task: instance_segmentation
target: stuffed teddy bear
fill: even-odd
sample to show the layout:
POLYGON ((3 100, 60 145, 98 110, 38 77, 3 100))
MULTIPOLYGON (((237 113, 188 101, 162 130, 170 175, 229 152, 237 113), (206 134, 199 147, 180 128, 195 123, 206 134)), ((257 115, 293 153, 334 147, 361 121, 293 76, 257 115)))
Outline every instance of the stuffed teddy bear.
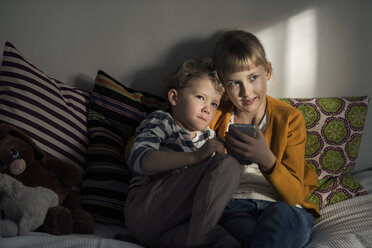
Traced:
POLYGON ((44 232, 57 235, 76 233, 87 234, 92 233, 94 229, 94 221, 92 216, 87 212, 83 210, 81 200, 79 196, 72 188, 79 186, 83 178, 83 174, 76 168, 63 160, 46 156, 45 152, 26 134, 14 126, 8 124, 0 123, 0 172, 8 174, 18 180, 26 186, 32 187, 41 186, 52 190, 59 196, 59 203, 56 207, 49 208, 44 223, 38 230, 44 232))
POLYGON ((35 230, 43 224, 46 215, 49 208, 54 207, 58 205, 58 195, 53 191, 40 186, 36 187, 29 187, 25 186, 18 180, 6 174, 0 173, 0 236, 7 237, 21 235, 25 235, 29 232, 35 230))

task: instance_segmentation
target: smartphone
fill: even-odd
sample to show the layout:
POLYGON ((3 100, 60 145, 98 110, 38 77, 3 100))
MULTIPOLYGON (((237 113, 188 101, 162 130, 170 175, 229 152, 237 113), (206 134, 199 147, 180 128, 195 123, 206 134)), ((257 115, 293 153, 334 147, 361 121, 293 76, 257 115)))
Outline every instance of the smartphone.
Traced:
MULTIPOLYGON (((257 134, 256 126, 252 124, 232 124, 228 127, 233 126, 239 129, 239 131, 243 132, 243 133, 255 138, 257 134)), ((233 156, 238 160, 238 162, 243 165, 249 165, 253 163, 250 161, 237 156, 233 156)), ((232 136, 235 138, 241 140, 240 137, 238 137, 232 136)))
MULTIPOLYGON (((239 131, 240 131, 250 136, 250 137, 254 137, 255 138, 257 134, 256 126, 252 124, 232 124, 229 126, 233 126, 239 129, 239 131)), ((237 138, 239 138, 238 136, 237 138)))

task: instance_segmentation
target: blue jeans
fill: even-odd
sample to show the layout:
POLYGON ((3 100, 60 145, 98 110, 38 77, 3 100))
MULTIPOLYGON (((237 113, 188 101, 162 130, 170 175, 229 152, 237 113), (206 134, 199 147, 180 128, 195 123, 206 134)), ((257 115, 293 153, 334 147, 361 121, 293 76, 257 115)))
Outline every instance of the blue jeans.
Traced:
POLYGON ((226 207, 221 218, 220 223, 225 229, 241 243, 242 247, 268 247, 272 248, 279 247, 283 247, 288 248, 293 247, 297 248, 304 247, 310 239, 312 225, 314 221, 313 216, 304 209, 289 205, 283 202, 272 202, 259 200, 241 199, 236 199, 230 201, 226 207))

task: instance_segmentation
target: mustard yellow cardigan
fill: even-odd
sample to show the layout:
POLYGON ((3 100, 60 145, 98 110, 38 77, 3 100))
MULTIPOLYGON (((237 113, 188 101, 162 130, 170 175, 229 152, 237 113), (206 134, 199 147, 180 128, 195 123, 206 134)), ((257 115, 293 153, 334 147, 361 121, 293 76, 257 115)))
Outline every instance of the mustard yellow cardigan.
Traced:
MULTIPOLYGON (((285 202, 291 205, 300 204, 316 218, 320 216, 319 208, 305 198, 317 187, 317 173, 305 162, 305 144, 307 136, 304 119, 302 113, 297 109, 288 104, 267 95, 267 108, 268 118, 266 127, 264 131, 264 135, 267 143, 271 150, 277 158, 275 166, 271 174, 262 173, 266 178, 274 187, 285 202)), ((217 112, 215 117, 210 126, 214 130, 216 130, 218 136, 224 138, 233 108, 232 104, 224 104, 217 112)))

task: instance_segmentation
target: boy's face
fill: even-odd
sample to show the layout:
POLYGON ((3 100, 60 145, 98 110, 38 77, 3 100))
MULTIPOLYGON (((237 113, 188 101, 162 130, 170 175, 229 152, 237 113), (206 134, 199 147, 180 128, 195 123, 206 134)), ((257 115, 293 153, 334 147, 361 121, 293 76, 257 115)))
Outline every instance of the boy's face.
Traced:
POLYGON ((220 102, 221 94, 217 92, 209 78, 205 77, 191 79, 189 87, 176 91, 178 90, 173 89, 168 92, 168 99, 171 105, 172 110, 172 114, 178 125, 184 128, 190 132, 191 137, 193 137, 196 131, 206 129, 213 119, 220 102))
POLYGON ((266 104, 267 82, 270 78, 272 69, 269 62, 266 69, 263 65, 257 66, 251 65, 250 70, 246 70, 239 72, 234 73, 227 75, 224 79, 224 85, 229 98, 236 108, 236 112, 247 112, 254 118, 258 117, 264 113, 266 104))

